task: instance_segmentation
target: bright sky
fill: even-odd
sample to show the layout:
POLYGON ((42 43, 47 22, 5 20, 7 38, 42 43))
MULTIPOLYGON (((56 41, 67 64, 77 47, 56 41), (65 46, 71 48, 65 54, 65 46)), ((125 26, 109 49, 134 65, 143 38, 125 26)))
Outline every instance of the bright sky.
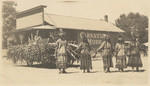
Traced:
POLYGON ((45 12, 53 14, 65 15, 70 16, 81 17, 95 19, 104 19, 104 15, 108 15, 108 21, 114 23, 116 19, 120 16, 120 14, 126 13, 126 14, 130 12, 139 12, 140 14, 148 16, 148 6, 149 0, 15 0, 17 3, 18 4, 17 9, 18 11, 22 11, 39 5, 47 5, 47 9, 46 7, 45 12))

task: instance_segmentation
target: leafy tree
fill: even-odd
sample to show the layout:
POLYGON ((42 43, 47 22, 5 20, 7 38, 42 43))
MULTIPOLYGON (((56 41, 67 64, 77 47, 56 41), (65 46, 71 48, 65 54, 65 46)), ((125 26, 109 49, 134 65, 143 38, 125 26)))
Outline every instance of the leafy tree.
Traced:
POLYGON ((4 33, 15 30, 16 26, 16 6, 17 6, 16 2, 12 1, 3 1, 2 4, 2 30, 3 36, 2 34, 3 40, 2 39, 3 48, 7 48, 7 39, 9 36, 4 34, 4 33))
POLYGON ((3 21, 2 25, 2 29, 3 33, 15 30, 16 26, 16 6, 17 6, 16 2, 12 1, 3 1, 2 4, 2 23, 3 21))
POLYGON ((148 28, 148 17, 140 14, 138 13, 134 13, 130 12, 130 13, 126 15, 126 14, 119 15, 121 16, 115 21, 116 25, 116 26, 125 31, 128 35, 133 37, 134 38, 139 38, 142 43, 145 42, 149 41, 148 40, 148 30, 145 29, 148 28))

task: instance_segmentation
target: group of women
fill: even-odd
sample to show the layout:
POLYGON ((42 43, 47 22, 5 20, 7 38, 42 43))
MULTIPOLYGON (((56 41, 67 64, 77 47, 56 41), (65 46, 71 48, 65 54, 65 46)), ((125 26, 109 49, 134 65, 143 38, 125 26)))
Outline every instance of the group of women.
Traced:
MULTIPOLYGON (((136 71, 139 71, 139 67, 142 67, 142 62, 140 56, 140 47, 139 40, 137 39, 132 41, 132 43, 130 43, 130 46, 128 50, 126 48, 124 44, 124 42, 122 38, 119 38, 117 43, 115 47, 115 51, 113 53, 113 49, 112 47, 110 38, 107 36, 105 36, 105 40, 104 41, 96 51, 94 50, 93 50, 88 41, 86 35, 83 35, 82 40, 82 42, 81 42, 76 50, 76 51, 80 51, 80 57, 81 55, 80 62, 80 69, 83 70, 84 74, 87 70, 89 73, 92 68, 91 52, 92 50, 96 53, 100 51, 102 51, 103 64, 104 72, 110 72, 110 67, 113 67, 113 63, 112 58, 114 54, 116 58, 116 66, 114 67, 118 68, 119 71, 124 72, 124 68, 128 67, 126 66, 132 67, 132 71, 134 72, 134 67, 136 67, 136 71), (128 62, 127 64, 126 59, 127 55, 129 57, 128 62)), ((59 73, 66 73, 65 69, 67 68, 67 41, 65 39, 65 35, 61 29, 59 36, 60 38, 57 40, 56 45, 57 43, 56 56, 57 60, 56 63, 57 68, 59 69, 59 73)))

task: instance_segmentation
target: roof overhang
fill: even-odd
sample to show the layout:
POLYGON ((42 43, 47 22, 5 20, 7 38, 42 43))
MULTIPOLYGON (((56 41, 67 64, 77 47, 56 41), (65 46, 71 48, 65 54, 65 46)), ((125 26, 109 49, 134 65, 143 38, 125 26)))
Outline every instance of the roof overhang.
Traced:
POLYGON ((49 29, 53 30, 51 29, 57 29, 53 26, 45 25, 41 26, 35 26, 23 28, 19 29, 9 32, 4 33, 4 35, 7 35, 20 32, 34 30, 51 30, 49 29))

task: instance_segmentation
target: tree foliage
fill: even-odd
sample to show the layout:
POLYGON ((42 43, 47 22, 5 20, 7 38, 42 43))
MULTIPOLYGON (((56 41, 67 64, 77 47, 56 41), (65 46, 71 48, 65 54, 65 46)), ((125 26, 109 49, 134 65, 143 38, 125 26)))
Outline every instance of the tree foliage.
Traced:
POLYGON ((116 26, 125 31, 128 35, 133 37, 134 38, 139 38, 141 42, 147 42, 148 40, 148 30, 145 29, 148 28, 148 17, 140 14, 138 13, 134 13, 130 12, 130 13, 126 15, 126 14, 119 15, 121 16, 115 21, 116 25, 116 26))
POLYGON ((3 1, 2 4, 2 20, 3 24, 2 25, 2 29, 3 33, 6 32, 12 31, 15 30, 16 26, 16 6, 17 6, 16 2, 12 1, 3 1))

